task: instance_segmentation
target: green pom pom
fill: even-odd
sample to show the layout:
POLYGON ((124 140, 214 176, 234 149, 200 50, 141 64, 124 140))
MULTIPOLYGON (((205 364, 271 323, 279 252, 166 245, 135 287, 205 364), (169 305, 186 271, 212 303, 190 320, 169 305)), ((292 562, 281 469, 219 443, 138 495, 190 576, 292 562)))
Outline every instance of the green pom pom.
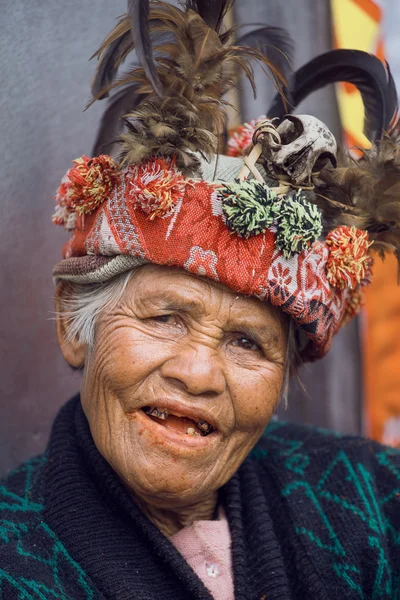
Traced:
POLYGON ((277 245, 282 252, 285 258, 290 258, 295 254, 301 252, 320 237, 322 230, 322 223, 321 214, 317 206, 309 202, 300 190, 291 196, 286 196, 274 204, 274 221, 278 229, 277 236, 277 245))
POLYGON ((222 207, 228 228, 235 232, 241 237, 247 239, 251 237, 262 233, 273 224, 274 218, 273 207, 277 197, 275 191, 264 184, 250 179, 250 181, 237 182, 229 184, 218 190, 218 192, 222 199, 222 207))

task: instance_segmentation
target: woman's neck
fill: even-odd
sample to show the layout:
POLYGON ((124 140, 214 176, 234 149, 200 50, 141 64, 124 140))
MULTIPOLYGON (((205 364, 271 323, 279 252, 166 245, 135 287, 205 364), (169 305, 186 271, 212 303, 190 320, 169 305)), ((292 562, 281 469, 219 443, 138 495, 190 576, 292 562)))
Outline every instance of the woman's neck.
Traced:
POLYGON ((147 517, 153 522, 164 535, 170 537, 185 527, 191 525, 194 521, 207 520, 212 520, 214 516, 218 500, 218 492, 214 492, 202 500, 202 501, 186 507, 180 507, 175 509, 167 508, 162 508, 156 507, 134 495, 133 498, 147 517))

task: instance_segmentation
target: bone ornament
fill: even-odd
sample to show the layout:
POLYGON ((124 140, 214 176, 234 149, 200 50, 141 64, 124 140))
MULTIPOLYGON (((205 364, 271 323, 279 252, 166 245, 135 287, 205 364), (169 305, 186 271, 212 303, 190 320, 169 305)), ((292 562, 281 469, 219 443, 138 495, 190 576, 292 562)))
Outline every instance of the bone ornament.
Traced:
POLYGON ((262 157, 263 165, 270 176, 281 181, 289 181, 296 185, 310 185, 312 181, 312 176, 325 167, 329 166, 336 167, 337 144, 335 138, 325 124, 315 117, 307 115, 287 115, 276 128, 280 141, 273 135, 259 135, 257 141, 262 145, 262 157))

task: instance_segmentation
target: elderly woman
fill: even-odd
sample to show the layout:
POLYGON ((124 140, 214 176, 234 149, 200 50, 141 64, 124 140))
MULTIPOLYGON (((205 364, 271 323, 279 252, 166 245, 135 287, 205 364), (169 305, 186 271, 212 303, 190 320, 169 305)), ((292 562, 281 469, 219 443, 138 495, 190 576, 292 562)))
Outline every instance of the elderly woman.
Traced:
MULTIPOLYGON (((330 53, 299 71, 285 93, 294 105, 319 84, 344 78, 357 83, 364 94, 371 136, 378 145, 355 164, 345 157, 337 165, 335 140, 327 128, 313 117, 283 117, 285 100, 278 96, 269 114, 280 118, 248 124, 231 135, 227 155, 216 158, 225 116, 221 96, 233 84, 236 65, 252 77, 246 60, 255 58, 270 66, 278 82, 284 79, 277 65, 254 49, 229 45, 229 36, 220 26, 226 3, 190 3, 181 10, 163 3, 130 2, 129 11, 101 46, 99 67, 92 87, 97 99, 115 86, 124 85, 114 96, 97 143, 105 148, 105 135, 118 115, 125 115, 118 160, 107 154, 78 158, 60 184, 54 221, 73 233, 55 270, 58 339, 66 362, 83 372, 81 393, 65 405, 56 418, 46 454, 22 465, 0 487, 0 599, 5 600, 195 599, 256 600, 394 599, 400 597, 400 453, 374 443, 270 420, 298 363, 326 354, 334 332, 357 312, 362 302, 362 288, 371 280, 370 246, 382 252, 399 247, 399 152, 392 138, 380 139, 396 108, 394 88, 385 66, 363 53, 330 53), (117 69, 134 44, 142 65, 117 81, 117 69), (154 56, 149 40, 167 32, 169 37, 154 56)), ((277 44, 282 33, 267 29, 255 37, 277 44)))

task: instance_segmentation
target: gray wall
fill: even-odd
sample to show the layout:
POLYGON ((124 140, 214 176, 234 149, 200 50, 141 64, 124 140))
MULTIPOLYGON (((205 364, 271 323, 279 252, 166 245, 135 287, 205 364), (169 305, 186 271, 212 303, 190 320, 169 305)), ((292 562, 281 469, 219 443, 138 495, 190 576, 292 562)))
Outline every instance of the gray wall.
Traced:
POLYGON ((400 38, 399 34, 400 12, 400 4, 399 0, 382 0, 381 3, 384 11, 383 16, 383 24, 382 24, 385 41, 387 59, 388 59, 394 78, 397 83, 398 90, 400 90, 400 38))
MULTIPOLYGON (((70 0, 66 3, 43 0, 0 0, 0 69, 2 88, 0 99, 0 143, 1 151, 0 174, 0 304, 1 312, 0 345, 0 475, 45 447, 50 425, 58 408, 79 388, 79 376, 71 372, 64 363, 56 343, 54 323, 51 319, 53 289, 51 279, 51 268, 60 257, 61 242, 67 238, 62 230, 51 225, 54 191, 73 158, 90 151, 96 125, 102 106, 94 106, 86 113, 82 112, 88 98, 93 65, 86 60, 91 54, 126 7, 126 0, 70 0)), ((331 361, 342 363, 342 355, 349 357, 344 372, 324 360, 319 366, 317 381, 312 368, 303 378, 311 385, 310 398, 294 393, 290 403, 290 416, 324 425, 330 423, 341 430, 354 430, 358 427, 354 396, 351 417, 344 418, 340 399, 344 388, 354 389, 357 384, 358 356, 354 344, 357 332, 348 330, 350 344, 344 334, 337 339, 331 361)), ((329 46, 328 0, 237 0, 237 15, 242 22, 284 24, 296 39, 298 65, 329 46)), ((332 90, 314 95, 308 109, 337 129, 337 117, 332 90)), ((245 90, 244 117, 252 117, 264 112, 273 90, 260 84, 258 106, 251 101, 245 90)))
POLYGON ((56 343, 54 323, 51 319, 53 287, 51 278, 52 267, 60 257, 62 241, 67 239, 62 229, 52 225, 53 196, 61 178, 73 159, 85 152, 89 153, 102 106, 95 106, 83 113, 89 94, 89 85, 94 65, 87 60, 126 7, 126 0, 71 0, 67 3, 44 0, 0 0, 0 70, 2 86, 0 97, 0 274, 0 300, 1 316, 0 339, 0 474, 32 454, 41 452, 46 443, 49 427, 57 410, 80 386, 77 377, 64 363, 56 343))

